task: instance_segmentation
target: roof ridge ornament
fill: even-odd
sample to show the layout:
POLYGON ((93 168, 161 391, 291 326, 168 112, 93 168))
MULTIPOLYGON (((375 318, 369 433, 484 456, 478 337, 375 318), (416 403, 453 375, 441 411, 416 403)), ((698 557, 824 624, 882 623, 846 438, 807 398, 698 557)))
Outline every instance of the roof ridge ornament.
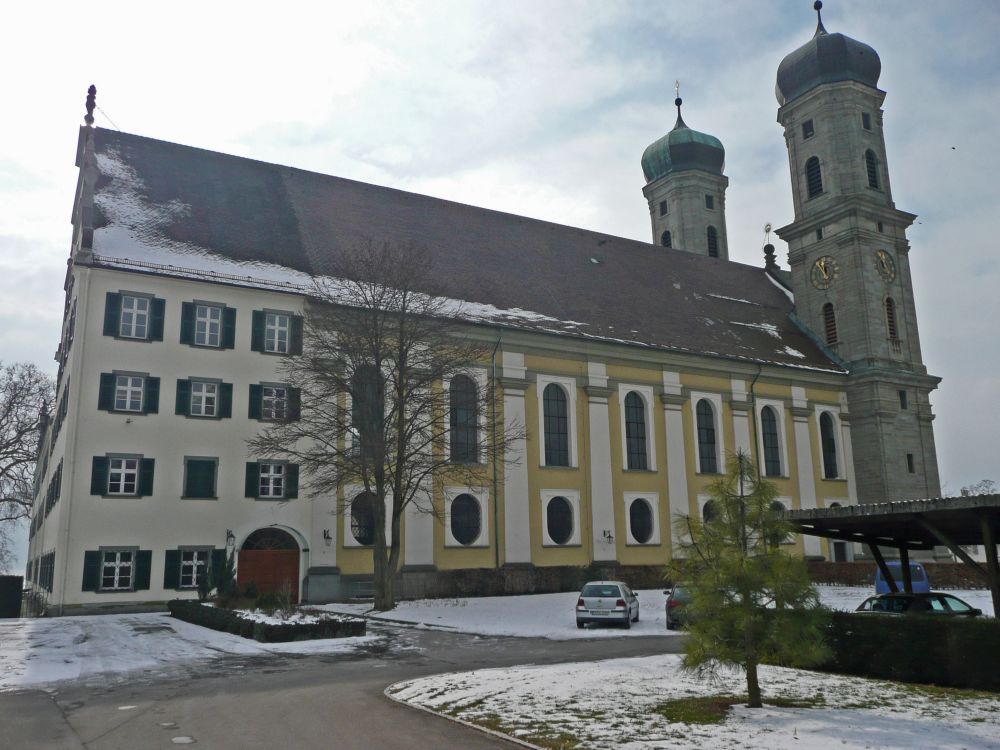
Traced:
POLYGON ((88 89, 88 95, 86 101, 86 107, 87 113, 84 119, 87 126, 92 127, 94 123, 94 118, 93 114, 96 106, 96 95, 97 91, 96 86, 92 84, 88 89))
POLYGON ((673 129, 675 130, 688 127, 682 118, 681 111, 682 100, 679 94, 680 83, 679 80, 675 80, 675 98, 674 103, 677 109, 677 119, 673 129))
POLYGON ((814 38, 819 36, 829 34, 822 23, 821 10, 823 6, 822 0, 815 0, 813 7, 817 14, 817 27, 814 38))

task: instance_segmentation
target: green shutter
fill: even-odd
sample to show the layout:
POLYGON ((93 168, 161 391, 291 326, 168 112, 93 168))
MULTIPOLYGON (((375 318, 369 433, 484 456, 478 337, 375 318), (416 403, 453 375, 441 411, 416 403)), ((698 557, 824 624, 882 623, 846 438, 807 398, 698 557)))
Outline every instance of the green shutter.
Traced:
POLYGON ((259 491, 259 487, 260 471, 258 462, 246 462, 245 487, 245 497, 258 497, 259 491))
POLYGON ((290 325, 290 340, 289 353, 293 355, 301 355, 303 348, 303 316, 291 316, 290 325))
POLYGON ((191 392, 191 385, 190 380, 185 379, 177 381, 175 412, 176 414, 190 416, 191 392))
POLYGON ((221 549, 214 549, 211 551, 210 576, 211 586, 217 589, 224 573, 227 563, 227 554, 225 548, 221 549))
POLYGON ((212 460, 189 459, 186 463, 186 478, 184 492, 184 497, 199 498, 215 498, 215 484, 216 462, 212 460))
POLYGON ((100 377, 99 398, 98 409, 103 410, 110 411, 114 409, 116 375, 112 373, 101 373, 100 377))
POLYGON ((296 464, 287 464, 285 471, 285 497, 291 499, 298 498, 299 484, 299 466, 296 464))
POLYGON ((298 388, 287 388, 287 408, 286 419, 289 421, 299 420, 301 412, 301 390, 298 388))
POLYGON ((91 490, 90 494, 95 495, 105 495, 107 491, 107 487, 109 466, 109 459, 105 456, 94 456, 92 463, 92 473, 91 490))
POLYGON ((166 550, 165 555, 164 575, 163 584, 163 589, 178 589, 180 586, 180 550, 166 550))
POLYGON ((230 383, 220 383, 219 388, 219 402, 217 412, 217 418, 230 418, 232 415, 232 401, 233 385, 230 383))
POLYGON ((148 590, 150 587, 152 551, 148 550, 138 550, 136 553, 136 559, 134 583, 134 590, 148 590))
POLYGON ((103 335, 118 337, 120 330, 121 308, 122 301, 121 294, 109 292, 106 295, 106 304, 103 335))
POLYGON ((147 376, 144 380, 144 388, 143 405, 144 413, 151 414, 158 413, 160 384, 160 378, 147 376))
POLYGON ((154 471, 155 460, 151 458, 142 458, 140 460, 137 495, 141 497, 145 496, 149 496, 153 494, 154 471))
POLYGON ((236 310, 236 308, 223 308, 222 315, 222 329, 221 344, 222 348, 231 349, 235 348, 236 310))
POLYGON ((165 304, 165 300, 153 298, 150 303, 151 311, 151 319, 149 333, 149 339, 155 341, 162 341, 164 334, 165 304))
POLYGON ((251 349, 251 351, 264 352, 265 326, 265 312, 256 310, 252 312, 251 349))
POLYGON ((258 384, 250 384, 249 390, 248 418, 259 420, 262 418, 262 386, 258 384))
POLYGON ((183 302, 181 308, 180 343, 189 345, 194 343, 196 308, 195 303, 183 302))
POLYGON ((86 551, 85 556, 83 570, 82 591, 96 591, 100 588, 101 570, 101 551, 86 551))

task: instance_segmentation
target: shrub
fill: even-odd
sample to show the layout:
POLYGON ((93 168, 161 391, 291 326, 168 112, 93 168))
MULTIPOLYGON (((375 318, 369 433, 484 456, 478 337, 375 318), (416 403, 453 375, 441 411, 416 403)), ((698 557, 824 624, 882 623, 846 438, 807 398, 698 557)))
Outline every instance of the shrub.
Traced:
POLYGON ((360 636, 366 634, 366 621, 362 619, 341 617, 322 620, 316 623, 285 623, 274 625, 257 622, 239 617, 238 613, 222 608, 205 606, 196 601, 188 600, 173 600, 168 603, 168 610, 172 616, 190 623, 264 642, 282 642, 298 640, 360 636))

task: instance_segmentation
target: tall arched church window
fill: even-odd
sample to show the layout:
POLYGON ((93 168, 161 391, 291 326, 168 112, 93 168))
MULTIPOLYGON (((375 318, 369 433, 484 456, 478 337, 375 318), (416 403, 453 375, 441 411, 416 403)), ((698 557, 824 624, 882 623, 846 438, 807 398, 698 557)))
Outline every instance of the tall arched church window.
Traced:
POLYGON ((384 398, 381 380, 377 369, 372 365, 362 365, 357 368, 352 378, 352 424, 357 442, 355 449, 365 457, 374 458, 377 444, 381 441, 384 416, 384 398))
POLYGON ((870 149, 865 151, 865 161, 868 183, 869 188, 879 189, 879 182, 877 160, 874 152, 870 149))
POLYGON ((713 226, 709 226, 706 231, 707 235, 707 243, 708 255, 711 257, 718 257, 718 237, 716 228, 713 226))
POLYGON ((707 399, 700 399, 696 406, 696 416, 698 441, 699 471, 703 473, 718 473, 718 462, 717 457, 715 420, 713 407, 707 399))
POLYGON ((672 243, 671 232, 668 230, 662 233, 661 238, 661 246, 668 248, 672 248, 672 243))
POLYGON ((838 339, 837 325, 835 312, 833 304, 829 302, 823 305, 822 311, 826 344, 830 345, 837 343, 838 339))
POLYGON ((896 315, 896 307, 893 298, 887 298, 885 301, 885 309, 888 338, 891 340, 898 340, 898 331, 896 315))
POLYGON ((645 404, 641 396, 634 391, 627 394, 624 401, 627 455, 627 469, 648 470, 645 404))
POLYGON ((823 463, 823 472, 824 478, 831 479, 838 477, 836 442, 833 417, 827 412, 823 412, 820 417, 820 427, 821 447, 823 463))
POLYGON ((545 466, 569 466, 569 443, 567 397, 563 388, 556 384, 548 384, 543 391, 543 414, 544 426, 545 466))
POLYGON ((453 462, 473 463, 478 461, 478 433, 477 390, 475 382, 469 377, 464 375, 456 375, 451 381, 449 386, 450 416, 450 457, 453 462))
POLYGON ((806 160, 805 171, 808 197, 811 198, 818 196, 823 192, 823 187, 821 169, 818 157, 814 156, 806 160))
POLYGON ((763 444, 765 476, 781 476, 780 447, 779 443, 777 419, 774 409, 766 405, 761 411, 762 438, 763 444))

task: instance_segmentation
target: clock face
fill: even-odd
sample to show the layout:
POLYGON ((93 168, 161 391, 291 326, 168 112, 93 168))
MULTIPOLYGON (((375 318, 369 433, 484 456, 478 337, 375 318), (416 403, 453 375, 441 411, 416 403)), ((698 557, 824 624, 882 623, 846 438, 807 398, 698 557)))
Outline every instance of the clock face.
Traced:
POLYGON ((883 249, 879 249, 875 251, 875 267, 880 276, 887 282, 891 282, 895 278, 896 270, 895 264, 893 259, 889 252, 883 249))
POLYGON ((813 263, 810 275, 812 284, 818 289, 826 289, 830 287, 836 279, 839 272, 839 268, 835 259, 830 256, 822 256, 813 263))

